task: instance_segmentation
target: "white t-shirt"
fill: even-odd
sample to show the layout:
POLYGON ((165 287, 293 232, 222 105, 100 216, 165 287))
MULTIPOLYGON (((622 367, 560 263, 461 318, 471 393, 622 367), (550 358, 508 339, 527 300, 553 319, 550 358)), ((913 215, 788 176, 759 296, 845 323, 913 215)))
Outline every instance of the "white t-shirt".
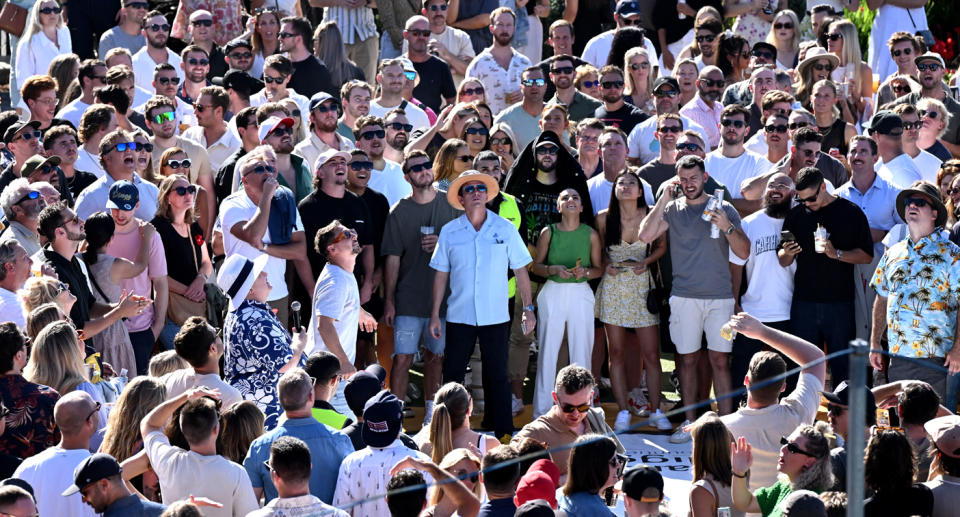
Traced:
POLYGON ((243 400, 241 393, 235 388, 221 379, 218 374, 197 374, 193 367, 172 371, 161 378, 166 388, 166 399, 169 400, 195 387, 202 386, 218 389, 221 395, 222 407, 225 409, 243 400))
MULTIPOLYGON (((633 128, 628 137, 628 155, 632 158, 639 158, 641 162, 645 164, 658 158, 660 154, 660 142, 655 138, 655 134, 657 127, 657 116, 652 116, 633 128)), ((708 134, 704 128, 687 117, 680 114, 684 130, 691 129, 699 133, 704 142, 709 142, 708 134)))
POLYGON ((914 161, 908 154, 902 153, 889 162, 884 162, 880 159, 875 166, 875 172, 882 178, 895 187, 902 190, 908 188, 913 182, 924 178, 914 161))
POLYGON ((10 291, 4 288, 0 287, 0 314, 3 314, 3 321, 13 321, 19 328, 24 329, 26 328, 25 318, 21 304, 14 291, 10 291))
POLYGON ((39 454, 25 459, 12 475, 29 483, 33 488, 39 515, 63 517, 94 517, 98 514, 88 505, 83 502, 80 493, 65 497, 61 494, 74 483, 73 473, 76 466, 92 454, 86 449, 65 450, 58 446, 48 448, 39 454))
MULTIPOLYGON (((610 199, 613 189, 613 182, 607 180, 602 173, 594 176, 587 181, 588 190, 594 215, 609 207, 610 199)), ((645 180, 641 178, 645 202, 651 207, 655 204, 655 198, 650 184, 645 180)))
POLYGON ((102 167, 99 161, 99 155, 87 152, 82 146, 78 148, 78 157, 74 165, 74 169, 81 171, 93 173, 98 179, 106 175, 105 171, 102 167))
MULTIPOLYGON (((413 127, 413 132, 419 129, 428 130, 431 126, 426 112, 410 102, 407 102, 403 109, 409 122, 413 127)), ((388 107, 383 106, 376 100, 371 100, 369 111, 369 115, 375 116, 383 118, 390 111, 398 107, 400 105, 388 107)))
POLYGON ((77 98, 65 106, 56 114, 56 118, 62 119, 68 121, 78 128, 80 127, 80 121, 86 109, 91 106, 82 101, 81 98, 77 98))
POLYGON ((745 180, 759 176, 767 172, 773 166, 765 157, 746 150, 739 156, 735 158, 724 157, 721 153, 721 147, 707 154, 704 161, 707 173, 728 188, 732 199, 742 199, 741 184, 745 180))
POLYGON ((400 165, 394 162, 385 159, 385 165, 383 170, 372 169, 367 187, 384 195, 387 199, 391 208, 396 202, 412 193, 412 186, 404 179, 404 175, 400 165))
MULTIPOLYGON (((241 222, 248 221, 254 216, 257 210, 257 206, 249 197, 244 190, 240 189, 223 200, 220 206, 220 214, 219 219, 222 230, 224 247, 226 256, 238 254, 252 260, 256 259, 263 253, 245 242, 234 236, 230 230, 233 226, 241 222)), ((278 300, 288 295, 285 276, 287 261, 271 255, 264 270, 268 273, 268 280, 272 288, 268 301, 278 300)), ((295 232, 304 232, 299 212, 297 210, 295 232)), ((264 244, 271 244, 271 240, 269 228, 267 228, 262 239, 264 244)))
POLYGON ((777 464, 781 447, 780 441, 781 437, 790 435, 800 424, 812 424, 816 415, 820 399, 820 392, 823 388, 822 382, 811 373, 802 373, 795 390, 778 403, 759 409, 744 407, 733 413, 721 417, 722 422, 727 426, 734 438, 746 437, 751 446, 754 460, 752 465, 749 486, 751 491, 759 488, 772 486, 778 479, 777 464))
POLYGON ((354 275, 334 264, 327 262, 316 283, 313 299, 313 309, 308 332, 313 342, 308 344, 308 355, 321 350, 329 351, 322 339, 318 330, 318 316, 325 316, 333 318, 340 345, 352 365, 356 355, 356 342, 358 331, 360 302, 358 286, 354 275))
POLYGON ((920 173, 924 181, 927 181, 937 186, 937 175, 942 163, 940 159, 931 153, 921 149, 918 155, 912 158, 920 173))
POLYGON ((771 217, 762 210, 749 215, 742 220, 742 229, 750 241, 750 253, 747 259, 741 259, 731 250, 729 254, 730 263, 746 266, 748 282, 747 290, 741 298, 741 305, 744 311, 748 312, 762 322, 778 322, 790 320, 790 313, 796 266, 796 262, 785 268, 779 264, 777 249, 784 220, 771 217))
MULTIPOLYGON (((599 69, 606 65, 616 30, 614 29, 602 33, 590 39, 585 46, 581 58, 599 69)), ((646 49, 650 63, 657 64, 659 61, 659 57, 653 44, 649 38, 644 37, 644 48, 646 49)), ((614 63, 622 68, 624 62, 614 63)))
POLYGON ((144 448, 148 458, 158 477, 162 492, 162 504, 168 505, 180 500, 188 499, 191 495, 208 498, 222 504, 222 508, 204 507, 203 514, 207 517, 228 517, 243 516, 260 508, 245 468, 219 455, 206 456, 171 445, 165 435, 160 431, 153 431, 145 437, 144 448))

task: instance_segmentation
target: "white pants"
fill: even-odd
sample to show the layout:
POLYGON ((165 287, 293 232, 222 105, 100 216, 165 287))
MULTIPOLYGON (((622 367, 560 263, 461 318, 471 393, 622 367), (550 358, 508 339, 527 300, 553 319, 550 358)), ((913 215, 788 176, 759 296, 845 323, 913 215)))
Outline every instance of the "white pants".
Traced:
POLYGON ((553 405, 552 395, 556 376, 557 357, 566 329, 570 365, 577 364, 585 368, 590 369, 594 334, 593 322, 595 297, 587 282, 558 283, 548 279, 537 298, 537 337, 539 349, 533 404, 534 418, 546 413, 553 405))

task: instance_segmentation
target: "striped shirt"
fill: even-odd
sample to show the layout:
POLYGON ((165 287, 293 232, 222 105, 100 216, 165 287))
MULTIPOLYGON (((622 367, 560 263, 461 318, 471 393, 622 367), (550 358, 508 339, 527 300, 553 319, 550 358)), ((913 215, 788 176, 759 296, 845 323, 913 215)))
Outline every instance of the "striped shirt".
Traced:
POLYGON ((375 23, 372 9, 368 7, 350 8, 338 6, 324 7, 324 20, 330 20, 335 21, 342 32, 345 44, 356 44, 372 37, 379 37, 375 23))

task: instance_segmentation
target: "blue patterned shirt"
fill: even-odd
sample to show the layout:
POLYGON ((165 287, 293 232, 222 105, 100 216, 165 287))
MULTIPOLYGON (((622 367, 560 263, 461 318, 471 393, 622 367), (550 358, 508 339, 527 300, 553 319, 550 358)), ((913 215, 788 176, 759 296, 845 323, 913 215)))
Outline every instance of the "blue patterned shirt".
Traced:
MULTIPOLYGON (((224 325, 225 356, 224 377, 225 381, 242 393, 243 399, 253 401, 266 416, 265 429, 269 430, 274 428, 282 411, 279 403, 276 385, 280 375, 279 370, 292 358, 291 337, 266 303, 245 299, 237 309, 228 313, 224 325)), ((301 356, 299 367, 305 365, 305 358, 301 356)))
POLYGON ((944 357, 952 347, 957 324, 958 297, 960 293, 960 268, 956 265, 960 258, 960 248, 944 237, 937 231, 914 243, 908 237, 889 248, 883 256, 871 282, 878 295, 887 298, 887 323, 890 352, 901 356, 918 358, 944 357))

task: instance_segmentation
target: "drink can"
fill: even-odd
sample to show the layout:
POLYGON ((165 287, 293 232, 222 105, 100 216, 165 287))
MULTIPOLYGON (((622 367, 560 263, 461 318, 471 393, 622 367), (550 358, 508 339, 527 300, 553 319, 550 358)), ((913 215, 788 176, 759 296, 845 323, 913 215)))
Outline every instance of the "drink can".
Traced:
POLYGON ((435 232, 435 227, 433 226, 427 226, 423 225, 425 226, 420 226, 420 233, 423 235, 431 235, 435 232))

